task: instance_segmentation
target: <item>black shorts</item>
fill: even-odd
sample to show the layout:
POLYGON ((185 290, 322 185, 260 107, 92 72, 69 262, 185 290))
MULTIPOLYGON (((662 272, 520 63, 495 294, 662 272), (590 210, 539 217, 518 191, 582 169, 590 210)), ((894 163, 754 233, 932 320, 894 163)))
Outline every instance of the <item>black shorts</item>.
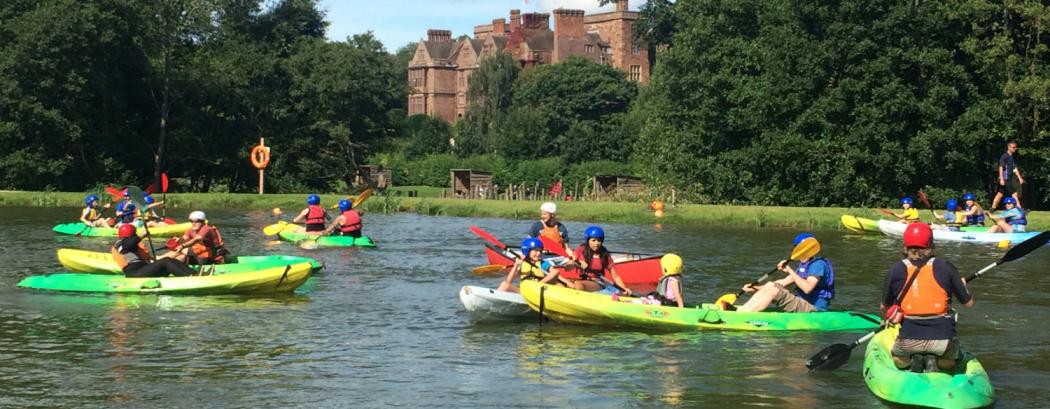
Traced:
POLYGON ((197 273, 184 263, 178 261, 170 258, 164 258, 152 263, 147 263, 143 262, 128 264, 123 270, 126 277, 166 277, 170 275, 179 276, 188 276, 197 273))
POLYGON ((996 193, 1005 196, 1012 196, 1014 192, 1013 185, 1012 181, 1008 181, 1005 185, 1001 185, 997 184, 996 187, 996 193))
POLYGON ((322 224, 306 224, 305 229, 306 232, 323 232, 326 228, 325 224, 321 223, 322 224))
POLYGON ((362 237, 362 235, 361 230, 357 230, 353 231, 346 232, 342 231, 339 231, 339 235, 349 237, 358 238, 362 237))

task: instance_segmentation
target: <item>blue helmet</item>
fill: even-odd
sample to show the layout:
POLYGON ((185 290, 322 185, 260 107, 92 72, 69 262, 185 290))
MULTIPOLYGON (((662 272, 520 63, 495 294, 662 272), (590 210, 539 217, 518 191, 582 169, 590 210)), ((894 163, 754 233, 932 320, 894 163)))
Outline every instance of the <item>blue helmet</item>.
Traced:
POLYGON ((793 241, 793 245, 797 246, 798 245, 804 240, 815 236, 811 233, 806 232, 800 234, 795 237, 793 241))
POLYGON ((524 255, 528 255, 533 249, 543 250, 543 244, 541 240, 534 237, 530 237, 523 240, 521 244, 521 249, 524 255))
POLYGON ((907 196, 899 200, 901 204, 906 204, 911 205, 913 204, 913 200, 909 197, 907 197, 907 196))
POLYGON ((318 195, 314 194, 310 194, 307 199, 307 201, 306 201, 308 205, 319 205, 320 203, 320 198, 318 195))
POLYGON ((92 194, 87 196, 84 200, 86 206, 91 206, 92 203, 98 201, 99 197, 94 194, 92 194))
POLYGON ((144 203, 147 205, 153 204, 155 201, 155 200, 152 196, 148 195, 144 195, 144 203))
POLYGON ((948 199, 946 202, 946 210, 949 211, 954 211, 956 210, 958 206, 958 202, 956 199, 952 198, 953 199, 948 199))
POLYGON ((971 201, 976 200, 976 196, 972 193, 968 192, 963 195, 963 200, 966 201, 971 201))
POLYGON ((597 226, 593 225, 586 228, 584 234, 585 239, 595 238, 604 240, 605 236, 603 229, 597 226))
POLYGON ((1015 205, 1017 204, 1015 199, 1012 197, 1007 197, 1003 199, 1004 206, 1006 204, 1011 204, 1015 205))
POLYGON ((341 211, 346 211, 352 209, 352 202, 347 199, 343 199, 338 202, 338 206, 341 211))

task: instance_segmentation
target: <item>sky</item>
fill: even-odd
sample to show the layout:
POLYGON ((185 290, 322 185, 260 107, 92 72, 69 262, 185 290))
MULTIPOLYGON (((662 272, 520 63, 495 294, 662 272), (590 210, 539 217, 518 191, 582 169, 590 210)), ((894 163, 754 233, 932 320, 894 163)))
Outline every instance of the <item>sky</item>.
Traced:
MULTIPOLYGON (((409 42, 418 41, 426 36, 427 28, 451 30, 454 38, 464 34, 473 36, 473 26, 487 24, 496 18, 508 18, 510 9, 518 9, 524 12, 549 12, 557 8, 585 10, 588 14, 613 10, 615 6, 611 4, 602 8, 598 8, 598 0, 370 0, 320 0, 320 8, 326 12, 326 19, 329 23, 327 36, 330 41, 345 41, 347 37, 371 30, 391 53, 409 42)), ((636 0, 629 3, 630 9, 635 10, 644 0, 636 0)))

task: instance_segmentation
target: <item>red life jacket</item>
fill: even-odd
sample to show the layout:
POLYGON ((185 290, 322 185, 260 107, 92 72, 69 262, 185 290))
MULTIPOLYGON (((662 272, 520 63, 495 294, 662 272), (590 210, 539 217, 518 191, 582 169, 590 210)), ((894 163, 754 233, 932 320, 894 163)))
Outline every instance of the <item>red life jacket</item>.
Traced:
POLYGON ((341 232, 352 232, 360 230, 362 226, 360 214, 356 210, 350 209, 343 212, 342 215, 344 218, 343 222, 340 228, 341 232))
POLYGON ((597 279, 597 277, 603 277, 605 273, 612 264, 611 256, 607 253, 602 254, 598 252, 594 252, 590 260, 585 259, 585 250, 586 244, 585 244, 578 247, 574 252, 576 258, 587 263, 587 268, 582 270, 580 274, 581 279, 597 279))
POLYGON ((324 224, 326 220, 326 215, 325 211, 321 206, 317 205, 308 205, 308 212, 305 219, 305 224, 324 224))

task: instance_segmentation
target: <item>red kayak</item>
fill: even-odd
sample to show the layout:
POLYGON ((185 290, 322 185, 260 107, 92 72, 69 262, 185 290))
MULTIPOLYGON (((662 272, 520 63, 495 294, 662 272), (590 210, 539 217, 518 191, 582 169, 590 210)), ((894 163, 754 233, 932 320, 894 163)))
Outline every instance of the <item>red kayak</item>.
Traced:
MULTIPOLYGON (((660 263, 661 255, 657 255, 630 253, 622 253, 612 252, 613 265, 625 284, 641 284, 653 286, 658 282, 662 275, 660 263)), ((501 250, 496 246, 490 243, 485 243, 485 251, 489 264, 498 265, 513 266, 515 258, 520 257, 520 251, 514 250, 501 250)), ((574 269, 561 271, 560 275, 570 279, 579 279, 579 273, 574 269)), ((558 258, 558 255, 546 255, 543 257, 558 258)), ((606 275, 607 279, 611 281, 612 277, 606 275)))

